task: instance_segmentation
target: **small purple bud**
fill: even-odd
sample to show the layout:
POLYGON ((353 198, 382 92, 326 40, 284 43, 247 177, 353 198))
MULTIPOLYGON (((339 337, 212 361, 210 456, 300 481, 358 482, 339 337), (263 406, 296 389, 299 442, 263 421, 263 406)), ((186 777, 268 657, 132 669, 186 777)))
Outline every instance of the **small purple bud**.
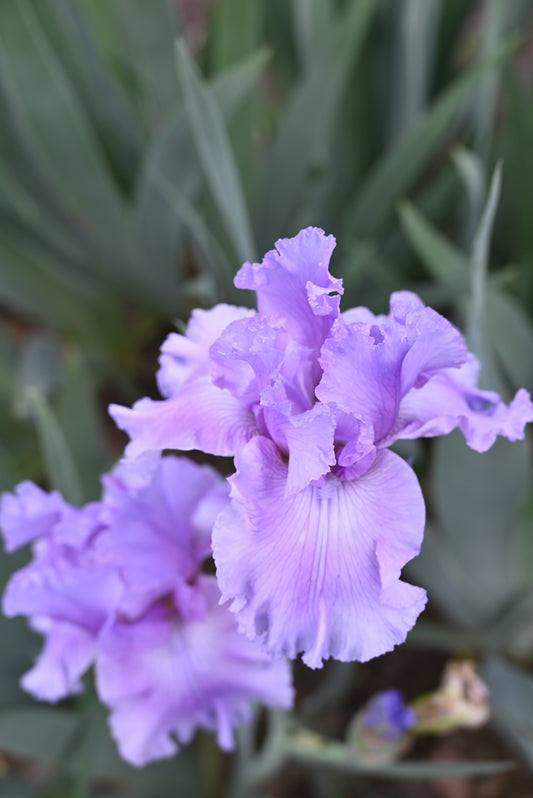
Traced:
POLYGON ((409 749, 413 739, 409 732, 416 723, 416 714, 412 708, 406 705, 402 693, 396 689, 389 689, 373 695, 363 707, 358 711, 350 724, 347 734, 347 741, 359 762, 371 765, 385 765, 395 761, 409 749))
POLYGON ((376 694, 368 703, 361 716, 361 724, 363 729, 386 740, 393 740, 399 738, 407 731, 413 727, 416 721, 416 715, 413 709, 405 704, 402 693, 396 689, 389 689, 376 694))

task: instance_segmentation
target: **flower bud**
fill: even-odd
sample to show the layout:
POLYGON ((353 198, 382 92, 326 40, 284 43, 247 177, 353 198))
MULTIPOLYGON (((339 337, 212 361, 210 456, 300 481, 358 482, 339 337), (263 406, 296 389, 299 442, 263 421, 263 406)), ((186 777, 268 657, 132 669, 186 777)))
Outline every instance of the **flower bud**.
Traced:
POLYGON ((387 764, 397 759, 401 754, 405 753, 410 743, 409 732, 416 722, 416 715, 413 709, 405 704, 402 693, 394 688, 375 694, 355 716, 349 727, 347 738, 358 760, 369 765, 380 765, 387 764))
POLYGON ((443 733, 460 728, 478 728, 486 723, 490 713, 488 700, 489 696, 488 688, 476 672, 475 663, 470 660, 459 661, 455 660, 446 665, 439 688, 414 702, 413 707, 416 712, 416 722, 413 731, 417 733, 443 733))

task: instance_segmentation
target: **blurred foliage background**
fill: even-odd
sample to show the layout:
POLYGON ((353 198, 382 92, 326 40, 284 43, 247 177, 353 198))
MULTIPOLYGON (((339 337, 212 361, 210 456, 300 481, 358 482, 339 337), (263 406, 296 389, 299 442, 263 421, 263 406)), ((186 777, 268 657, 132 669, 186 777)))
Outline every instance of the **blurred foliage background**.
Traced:
MULTIPOLYGON (((361 304, 384 312, 391 290, 409 288, 461 326, 483 365, 483 383, 509 396, 519 387, 533 388, 533 8, 529 0, 24 0, 0 2, 0 488, 10 489, 24 477, 61 490, 74 503, 98 497, 100 475, 120 455, 124 440, 105 416, 108 401, 129 403, 154 389, 157 348, 168 331, 185 323, 192 308, 222 301, 243 302, 231 283, 242 261, 259 258, 278 240, 314 223, 338 238, 331 271, 345 280, 344 308, 361 304)), ((437 441, 409 443, 401 452, 414 458, 428 501, 429 518, 424 549, 407 576, 429 590, 430 606, 405 645, 410 680, 396 653, 380 658, 392 665, 336 666, 314 676, 295 671, 315 723, 338 735, 367 690, 398 686, 411 691, 450 655, 477 656, 491 692, 493 736, 476 758, 519 756, 523 781, 510 791, 508 774, 491 795, 530 795, 533 790, 533 649, 533 512, 530 443, 500 442, 485 456, 468 451, 459 435, 437 441)), ((0 660, 0 787, 2 798, 119 795, 150 797, 220 795, 228 763, 204 736, 175 760, 137 772, 119 761, 91 694, 54 708, 34 704, 16 685, 40 645, 22 622, 2 620, 0 660)), ((302 796, 407 795, 399 784, 336 780, 315 767, 313 778, 302 778, 302 796)), ((298 795, 290 774, 263 794, 298 795)), ((2 579, 20 565, 20 557, 1 557, 2 579)))

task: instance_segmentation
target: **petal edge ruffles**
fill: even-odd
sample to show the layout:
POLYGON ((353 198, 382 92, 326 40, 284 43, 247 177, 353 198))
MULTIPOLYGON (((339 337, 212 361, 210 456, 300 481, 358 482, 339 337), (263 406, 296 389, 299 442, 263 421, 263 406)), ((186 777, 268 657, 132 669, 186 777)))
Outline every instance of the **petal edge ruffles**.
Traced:
POLYGON ((425 591, 397 580, 402 566, 419 552, 424 526, 424 503, 418 482, 411 468, 395 454, 382 450, 369 470, 356 480, 342 481, 332 475, 319 487, 310 486, 293 496, 285 497, 287 466, 270 439, 255 436, 236 457, 237 472, 232 478, 232 502, 218 517, 213 534, 213 549, 223 601, 230 601, 241 631, 249 638, 260 638, 270 655, 295 657, 300 651, 309 667, 319 667, 330 656, 343 661, 365 661, 388 651, 403 640, 425 604, 425 591))
POLYGON ((117 405, 110 405, 109 412, 118 427, 129 434, 131 441, 126 448, 127 457, 134 457, 146 451, 168 449, 189 450, 196 449, 220 456, 231 456, 257 432, 254 415, 226 390, 218 388, 212 384, 210 378, 204 377, 185 385, 178 395, 166 400, 140 399, 131 409, 117 405))
POLYGON ((266 253, 262 263, 245 263, 235 277, 235 287, 257 291, 258 312, 287 321, 289 336, 308 346, 320 348, 330 328, 332 322, 339 314, 340 296, 343 292, 342 280, 332 277, 328 269, 329 261, 335 246, 334 236, 326 236, 320 228, 308 227, 293 238, 276 240, 275 249, 266 253))
POLYGON ((459 369, 445 369, 436 374, 421 388, 410 390, 401 402, 395 427, 390 436, 390 440, 446 435, 458 426, 468 446, 478 452, 486 452, 494 443, 499 434, 513 441, 523 439, 527 422, 533 421, 533 405, 526 389, 519 390, 509 405, 505 404, 496 392, 477 389, 478 362, 471 354, 466 363, 459 369))

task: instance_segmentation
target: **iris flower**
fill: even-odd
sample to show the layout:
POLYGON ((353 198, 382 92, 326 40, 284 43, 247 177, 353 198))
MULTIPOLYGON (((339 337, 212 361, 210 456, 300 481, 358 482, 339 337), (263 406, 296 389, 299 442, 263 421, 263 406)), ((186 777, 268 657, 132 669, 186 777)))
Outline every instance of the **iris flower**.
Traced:
POLYGON ((28 481, 20 484, 14 494, 4 493, 0 508, 0 522, 8 551, 33 541, 33 556, 29 564, 13 575, 4 594, 4 613, 27 615, 32 626, 45 637, 45 645, 35 665, 23 679, 23 687, 38 698, 53 701, 82 690, 81 676, 95 664, 97 693, 110 709, 110 727, 123 757, 136 766, 176 753, 180 744, 189 742, 199 726, 214 732, 221 748, 232 748, 234 726, 250 719, 254 702, 285 708, 292 706, 293 693, 287 661, 270 659, 257 645, 239 634, 232 613, 219 605, 220 593, 215 578, 201 573, 209 553, 213 520, 228 501, 227 484, 215 470, 182 458, 164 457, 147 468, 145 458, 123 464, 105 477, 103 499, 80 508, 71 506, 56 492, 46 493, 28 481))
POLYGON ((197 449, 216 455, 233 456, 236 472, 230 477, 231 501, 214 522, 213 548, 221 597, 235 614, 240 631, 249 639, 259 639, 270 656, 302 656, 309 667, 320 667, 325 658, 366 661, 402 642, 426 603, 425 591, 400 579, 403 566, 419 552, 426 520, 422 491, 412 467, 388 447, 398 440, 446 434, 458 426, 470 448, 486 451, 500 434, 512 440, 523 438, 525 423, 533 419, 533 408, 526 390, 519 390, 509 407, 495 393, 477 389, 478 365, 457 328, 410 292, 393 293, 388 316, 376 316, 361 306, 340 313, 342 281, 331 276, 328 265, 336 241, 317 228, 307 228, 291 239, 281 239, 260 263, 245 263, 235 278, 236 287, 257 292, 257 311, 221 304, 208 311, 195 310, 184 336, 172 333, 162 346, 158 382, 163 400, 142 399, 131 409, 114 405, 109 409, 117 424, 129 434, 128 456, 159 449, 197 449))

